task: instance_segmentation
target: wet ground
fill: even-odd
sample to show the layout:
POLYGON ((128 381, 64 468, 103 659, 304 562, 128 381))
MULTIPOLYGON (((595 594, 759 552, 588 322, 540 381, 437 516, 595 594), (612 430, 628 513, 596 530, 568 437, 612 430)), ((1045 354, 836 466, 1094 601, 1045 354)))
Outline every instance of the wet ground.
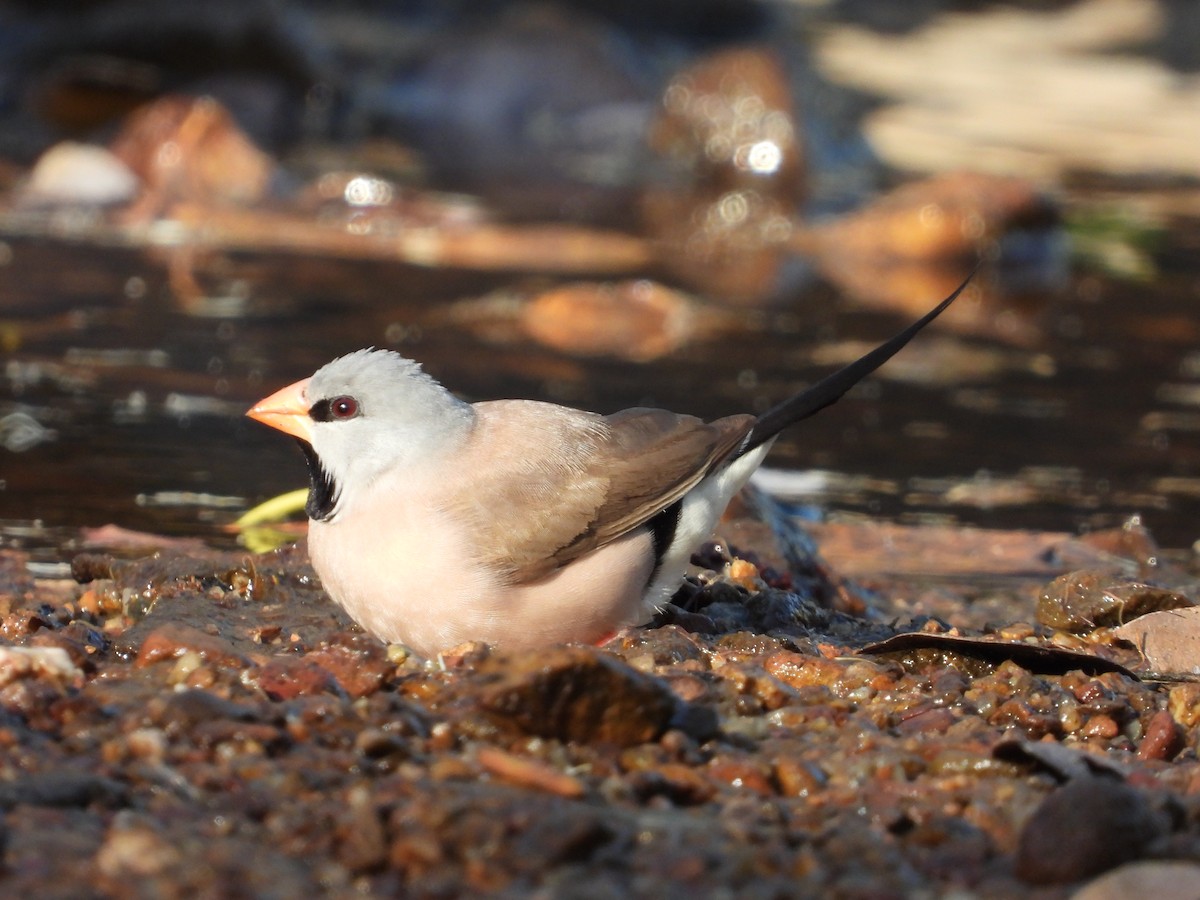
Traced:
MULTIPOLYGON (((1070 897, 1085 880, 1100 897, 1119 897, 1162 880, 1189 897, 1196 889, 1198 691, 1194 683, 1154 687, 1120 665, 1139 665, 1138 653, 1069 611, 1099 620, 1106 592, 1125 590, 1127 616, 1147 589, 1113 569, 1137 570, 1148 545, 1135 534, 1098 535, 1095 541, 1014 536, 1007 550, 1027 575, 988 589, 902 578, 844 580, 822 568, 785 566, 762 524, 741 519, 723 528, 723 547, 752 544, 754 562, 709 546, 678 623, 637 630, 599 648, 565 645, 530 658, 465 644, 426 664, 353 628, 317 587, 302 551, 253 556, 191 548, 131 562, 91 553, 73 560, 74 581, 32 577, 12 551, 1 555, 0 741, 6 762, 0 797, 6 825, 1 885, 14 894, 54 897, 319 896, 674 896, 1070 897), (1038 589, 1054 561, 1092 566, 1092 588, 1038 589), (983 626, 996 613, 1009 625, 983 626)), ((866 525, 846 540, 825 534, 840 574, 847 548, 876 544, 870 562, 907 560, 893 535, 866 525)), ((994 537, 941 534, 922 551, 935 565, 987 555, 994 537)), ((1160 592, 1152 605, 1177 611, 1192 601, 1160 592)))

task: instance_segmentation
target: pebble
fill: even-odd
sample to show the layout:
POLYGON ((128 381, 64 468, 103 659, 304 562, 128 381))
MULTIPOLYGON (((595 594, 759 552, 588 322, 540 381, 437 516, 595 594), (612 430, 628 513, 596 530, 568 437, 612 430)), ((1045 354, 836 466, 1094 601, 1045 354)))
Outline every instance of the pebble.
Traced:
POLYGON ((1200 896, 1200 864, 1188 861, 1156 860, 1126 864, 1090 882, 1072 895, 1070 900, 1126 900, 1133 897, 1144 897, 1156 900, 1194 900, 1200 896))
POLYGON ((529 757, 515 755, 494 747, 482 746, 476 751, 476 759, 482 769, 501 779, 523 787, 527 787, 564 797, 581 797, 587 792, 584 783, 573 776, 563 773, 544 763, 529 757))
POLYGON ((1167 833, 1170 825, 1165 814, 1156 809, 1144 792, 1115 779, 1104 777, 1084 777, 1073 780, 1047 797, 1026 823, 1020 835, 1015 864, 1017 875, 1029 883, 1043 885, 1068 883, 1096 875, 1123 863, 1137 859, 1151 842, 1167 833))

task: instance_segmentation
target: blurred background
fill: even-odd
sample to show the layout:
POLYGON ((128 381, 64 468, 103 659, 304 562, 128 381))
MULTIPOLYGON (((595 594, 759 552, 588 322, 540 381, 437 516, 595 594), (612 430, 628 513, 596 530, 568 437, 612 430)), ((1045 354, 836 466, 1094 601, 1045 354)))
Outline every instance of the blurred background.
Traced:
POLYGON ((251 402, 345 352, 368 345, 400 349, 465 398, 532 397, 603 411, 648 404, 709 417, 763 409, 887 337, 949 293, 980 258, 986 263, 960 302, 906 351, 837 406, 783 436, 760 482, 803 514, 1082 532, 1139 519, 1164 546, 1187 550, 1200 534, 1200 178, 1200 6, 1183 0, 1093 0, 999 3, 867 0, 576 0, 572 2, 215 2, 191 6, 145 0, 9 0, 0 14, 0 544, 52 553, 102 524, 232 544, 225 527, 251 504, 306 482, 296 448, 241 416, 251 402))

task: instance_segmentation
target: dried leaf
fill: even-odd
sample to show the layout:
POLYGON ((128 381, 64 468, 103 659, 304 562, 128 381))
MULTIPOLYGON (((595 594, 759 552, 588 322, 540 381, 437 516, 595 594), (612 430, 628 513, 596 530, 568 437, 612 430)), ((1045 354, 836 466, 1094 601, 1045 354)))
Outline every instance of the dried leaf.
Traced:
POLYGON ((1099 656, 1053 647, 959 636, 913 632, 898 635, 863 647, 860 652, 875 655, 908 653, 925 650, 957 655, 995 665, 1009 660, 1036 674, 1061 674, 1077 670, 1093 676, 1108 672, 1117 672, 1137 681, 1137 677, 1132 671, 1117 663, 1099 656))
POLYGON ((1113 635, 1134 645, 1142 654, 1145 660, 1143 668, 1161 675, 1192 676, 1200 675, 1200 606, 1151 613, 1112 630, 1113 635))
POLYGON ((1031 741, 1022 739, 1003 739, 992 748, 992 755, 996 759, 1017 764, 1031 764, 1039 766, 1062 782, 1099 775, 1115 777, 1123 780, 1127 775, 1127 768, 1114 761, 1100 755, 1083 751, 1054 742, 1031 741))

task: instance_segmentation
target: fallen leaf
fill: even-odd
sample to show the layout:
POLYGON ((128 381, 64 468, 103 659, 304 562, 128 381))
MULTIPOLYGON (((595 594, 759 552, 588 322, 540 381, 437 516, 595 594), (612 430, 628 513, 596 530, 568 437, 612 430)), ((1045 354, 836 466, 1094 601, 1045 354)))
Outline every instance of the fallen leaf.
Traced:
POLYGON ((1144 659, 1143 669, 1159 675, 1190 676, 1200 675, 1200 606, 1150 613, 1114 629, 1111 634, 1136 646, 1144 659))
POLYGON ((942 651, 994 664, 1011 661, 1035 674, 1063 674, 1070 671, 1078 670, 1092 676, 1114 671, 1137 681, 1137 677, 1132 671, 1117 663, 1099 656, 1053 647, 969 637, 914 632, 901 634, 863 647, 860 652, 873 655, 898 654, 922 650, 942 651))
POLYGON ((1109 776, 1124 780, 1127 774, 1127 768, 1112 760, 1098 754, 1083 751, 1054 742, 1033 741, 1022 739, 1005 738, 992 747, 992 756, 998 760, 1019 764, 1033 764, 1050 773, 1061 782, 1087 777, 1109 776))

